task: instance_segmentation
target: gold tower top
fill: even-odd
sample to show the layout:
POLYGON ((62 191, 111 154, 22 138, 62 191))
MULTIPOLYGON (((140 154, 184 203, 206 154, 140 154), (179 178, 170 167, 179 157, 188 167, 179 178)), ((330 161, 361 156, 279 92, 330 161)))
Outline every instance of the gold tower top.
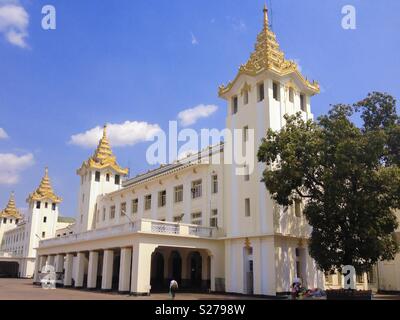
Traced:
POLYGON ((22 217, 22 216, 16 207, 15 201, 15 197, 14 192, 12 192, 7 205, 5 209, 1 211, 0 212, 0 218, 6 218, 13 217, 11 218, 21 219, 22 217))
POLYGON ((62 198, 59 197, 54 193, 48 173, 48 169, 46 166, 45 170, 45 174, 41 181, 41 182, 38 188, 34 192, 30 194, 27 200, 27 202, 35 201, 39 201, 43 200, 48 199, 55 203, 59 203, 62 202, 62 198))
POLYGON ((102 138, 101 138, 93 156, 83 163, 81 167, 77 172, 79 175, 85 168, 98 169, 103 169, 109 167, 111 168, 120 174, 124 175, 128 175, 128 169, 123 168, 118 165, 116 158, 113 154, 110 144, 107 138, 107 126, 105 125, 103 129, 103 134, 102 138))
POLYGON ((263 30, 258 34, 254 52, 251 55, 249 59, 245 64, 240 66, 238 74, 234 81, 230 82, 226 86, 222 84, 219 88, 219 95, 221 96, 230 91, 233 86, 240 75, 243 74, 254 76, 266 70, 274 72, 278 75, 283 76, 293 73, 297 74, 302 83, 314 94, 318 94, 320 90, 318 82, 310 82, 299 72, 297 64, 294 61, 286 60, 284 54, 281 50, 277 41, 276 36, 270 29, 269 25, 268 12, 266 5, 265 5, 263 10, 264 16, 264 21, 263 30))

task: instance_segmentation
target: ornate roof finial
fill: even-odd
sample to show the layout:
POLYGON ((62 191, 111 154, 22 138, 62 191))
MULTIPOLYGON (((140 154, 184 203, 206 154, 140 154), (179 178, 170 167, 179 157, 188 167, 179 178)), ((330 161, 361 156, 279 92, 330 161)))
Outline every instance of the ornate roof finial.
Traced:
POLYGON ((104 124, 103 129, 103 138, 106 138, 107 136, 107 124, 104 124))
POLYGON ((264 28, 265 30, 269 28, 269 24, 268 11, 267 5, 265 2, 263 11, 264 13, 264 28))
POLYGON ((20 213, 16 207, 15 200, 15 195, 14 191, 13 191, 10 196, 8 203, 6 207, 3 211, 0 211, 0 217, 12 217, 17 219, 21 219, 22 217, 20 213))
POLYGON ((109 167, 113 168, 116 171, 120 174, 124 175, 124 176, 128 174, 128 169, 121 168, 117 163, 116 158, 113 153, 109 142, 107 138, 107 123, 103 127, 103 134, 93 155, 93 156, 83 163, 81 167, 77 172, 78 174, 86 167, 97 169, 101 169, 109 167))
POLYGON ((38 188, 34 192, 30 194, 27 200, 27 202, 34 201, 39 201, 43 200, 48 199, 54 202, 55 203, 59 203, 63 200, 55 194, 51 185, 48 167, 45 168, 45 173, 38 188))

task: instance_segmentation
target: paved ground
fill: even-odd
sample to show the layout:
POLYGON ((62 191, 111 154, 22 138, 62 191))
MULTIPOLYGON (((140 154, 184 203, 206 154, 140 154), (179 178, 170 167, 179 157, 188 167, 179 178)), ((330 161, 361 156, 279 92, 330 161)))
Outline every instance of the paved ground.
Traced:
MULTIPOLYGON (((155 300, 166 300, 170 299, 168 294, 154 294, 149 297, 136 297, 125 295, 121 295, 109 293, 92 292, 79 290, 68 289, 45 290, 40 287, 32 285, 32 280, 6 279, 0 279, 0 300, 146 300, 150 299, 155 300)), ((216 295, 198 294, 182 293, 177 295, 176 300, 222 300, 253 299, 255 298, 230 295, 216 295)), ((380 300, 400 300, 400 295, 376 295, 373 299, 380 300)))
MULTIPOLYGON (((149 297, 136 297, 125 295, 121 295, 110 293, 92 292, 80 290, 59 288, 54 290, 45 290, 38 286, 32 286, 32 280, 6 279, 0 279, 0 300, 146 300, 150 299, 155 300, 166 300, 170 299, 169 294, 153 294, 149 297)), ((252 298, 227 295, 216 295, 198 294, 182 293, 177 295, 176 300, 222 300, 245 299, 250 299, 252 298)))

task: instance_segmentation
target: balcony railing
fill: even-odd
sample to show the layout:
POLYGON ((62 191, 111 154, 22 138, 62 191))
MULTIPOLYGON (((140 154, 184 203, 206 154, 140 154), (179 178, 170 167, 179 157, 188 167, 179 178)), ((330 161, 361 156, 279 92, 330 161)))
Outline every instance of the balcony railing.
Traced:
POLYGON ((207 238, 211 238, 215 237, 214 228, 203 227, 187 224, 175 223, 152 220, 145 219, 141 219, 133 222, 101 229, 94 230, 51 239, 44 240, 40 241, 40 247, 64 245, 75 242, 89 241, 117 236, 121 236, 136 233, 145 233, 194 237, 207 238))

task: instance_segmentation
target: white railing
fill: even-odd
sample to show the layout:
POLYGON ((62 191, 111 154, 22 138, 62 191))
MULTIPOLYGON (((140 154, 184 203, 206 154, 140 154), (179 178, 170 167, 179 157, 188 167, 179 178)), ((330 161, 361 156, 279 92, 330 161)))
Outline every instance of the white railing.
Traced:
POLYGON ((179 234, 180 232, 179 227, 177 224, 171 223, 156 222, 150 221, 151 223, 151 232, 155 233, 170 234, 179 234))
POLYGON ((63 237, 59 237, 40 241, 40 247, 65 245, 71 243, 76 242, 89 241, 117 236, 121 236, 136 233, 148 233, 170 235, 176 235, 193 237, 210 238, 215 237, 214 228, 203 227, 189 224, 174 223, 145 219, 140 219, 133 222, 101 229, 92 230, 86 232, 68 235, 63 237))
POLYGON ((189 229, 189 234, 195 236, 210 238, 213 237, 213 228, 204 227, 198 226, 190 226, 189 229))

